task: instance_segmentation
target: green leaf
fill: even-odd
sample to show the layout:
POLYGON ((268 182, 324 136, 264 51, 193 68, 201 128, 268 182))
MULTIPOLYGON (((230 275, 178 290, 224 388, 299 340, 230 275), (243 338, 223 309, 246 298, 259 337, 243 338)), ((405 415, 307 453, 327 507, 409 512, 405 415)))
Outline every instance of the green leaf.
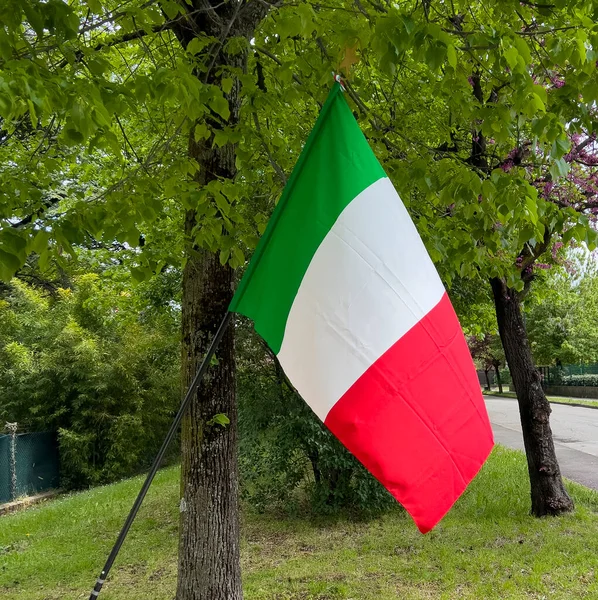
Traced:
POLYGON ((134 227, 126 231, 124 235, 124 239, 128 245, 134 248, 139 245, 140 234, 138 230, 134 227))
POLYGON ((37 232, 30 245, 30 250, 40 255, 47 247, 50 236, 49 232, 45 230, 41 230, 37 232))
POLYGON ((43 35, 44 27, 44 18, 42 14, 29 1, 24 1, 22 5, 23 10, 28 21, 36 33, 39 38, 43 35))
POLYGON ((588 249, 591 251, 595 250, 598 244, 598 232, 591 228, 590 228, 588 229, 587 230, 587 235, 586 242, 588 246, 588 249))
POLYGON ((194 55, 199 53, 212 44, 212 39, 206 36, 195 36, 188 44, 186 49, 189 53, 194 55))
POLYGON ((586 229, 583 225, 579 223, 567 230, 563 235, 563 241, 566 245, 571 239, 575 239, 577 241, 585 241, 587 236, 586 229))
POLYGON ((230 420, 225 413, 220 413, 215 415, 209 420, 208 420, 206 424, 211 426, 216 425, 223 427, 225 427, 230 424, 230 420))
POLYGON ((226 121, 230 118, 230 110, 228 102, 222 95, 210 98, 209 105, 212 110, 226 121))
POLYGON ((234 268, 238 268, 243 265, 245 261, 245 257, 243 252, 238 246, 232 247, 232 257, 231 266, 234 268))
POLYGON ((551 150, 550 154, 552 158, 558 159, 568 152, 570 147, 570 143, 568 139, 565 135, 559 135, 554 141, 551 150))
POLYGON ((77 144, 78 144, 84 141, 84 137, 82 133, 71 127, 68 127, 64 129, 64 134, 67 139, 68 140, 77 144))
POLYGON ((226 265, 228 262, 230 255, 230 249, 222 249, 219 254, 219 258, 221 265, 226 265))
POLYGON ((170 20, 175 19, 178 15, 183 9, 180 4, 171 0, 161 0, 160 6, 170 20))
POLYGON ((194 138, 196 142, 197 142, 203 139, 208 139, 211 133, 209 127, 204 123, 199 123, 195 126, 194 133, 194 138))
POLYGON ((542 111, 542 112, 546 110, 545 104, 542 100, 538 95, 538 94, 534 93, 531 98, 532 104, 537 110, 542 111))
POLYGON ((13 254, 0 249, 0 279, 5 281, 9 281, 14 275, 17 270, 23 265, 17 256, 13 254))
POLYGON ((513 42, 514 46, 517 48, 518 54, 522 57, 526 64, 529 64, 532 60, 531 52, 528 45, 525 40, 519 37, 514 37, 513 42))
POLYGON ((447 47, 447 59, 450 66, 454 69, 457 67, 457 53, 455 48, 452 44, 447 47))
POLYGON ((132 278, 135 282, 140 283, 144 281, 148 278, 148 273, 147 269, 143 268, 135 267, 130 268, 132 278))
POLYGON ((224 93, 229 95, 231 91, 234 83, 234 79, 227 77, 221 79, 221 87, 224 93))
POLYGON ((492 199, 495 193, 495 187, 491 180, 485 179, 482 183, 482 195, 484 199, 492 199))
POLYGON ((214 132, 213 146, 217 147, 221 147, 227 144, 229 140, 228 132, 217 128, 214 132))
POLYGON ((86 2, 89 8, 93 13, 98 14, 102 13, 103 11, 101 0, 86 0, 86 2))
POLYGON ((553 179, 556 180, 561 177, 565 175, 569 172, 570 166, 562 157, 551 164, 550 169, 550 173, 553 179))
POLYGON ((509 66, 512 70, 518 65, 519 55, 518 49, 512 46, 504 50, 503 54, 509 66))
POLYGON ((104 74, 111 66, 110 62, 105 59, 97 54, 92 54, 86 61, 87 66, 92 73, 99 76, 104 74))
POLYGON ((537 207, 536 203, 534 199, 529 196, 525 198, 525 201, 529 216, 532 223, 536 224, 538 220, 537 207))
POLYGON ((435 71, 441 67, 447 55, 447 49, 445 45, 440 43, 431 43, 428 47, 425 54, 426 61, 430 68, 435 71))

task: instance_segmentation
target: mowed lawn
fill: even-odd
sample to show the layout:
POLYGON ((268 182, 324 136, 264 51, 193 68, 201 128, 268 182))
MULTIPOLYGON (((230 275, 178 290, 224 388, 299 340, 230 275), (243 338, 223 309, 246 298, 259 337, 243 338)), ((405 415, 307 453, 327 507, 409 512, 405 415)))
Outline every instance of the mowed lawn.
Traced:
MULTIPOLYGON (((323 519, 266 514, 260 516, 245 509, 243 516, 242 564, 246 599, 306 600, 352 599, 356 600, 413 599, 564 599, 598 598, 598 494, 576 485, 568 484, 578 506, 575 515, 537 520, 529 516, 528 482, 523 454, 497 447, 481 473, 438 528, 423 537, 400 508, 373 520, 323 519)), ((86 598, 142 481, 138 478, 69 496, 0 519, 0 599, 5 600, 44 600, 86 598)), ((178 500, 178 469, 172 468, 160 472, 100 597, 106 600, 172 600, 175 590, 178 500)))

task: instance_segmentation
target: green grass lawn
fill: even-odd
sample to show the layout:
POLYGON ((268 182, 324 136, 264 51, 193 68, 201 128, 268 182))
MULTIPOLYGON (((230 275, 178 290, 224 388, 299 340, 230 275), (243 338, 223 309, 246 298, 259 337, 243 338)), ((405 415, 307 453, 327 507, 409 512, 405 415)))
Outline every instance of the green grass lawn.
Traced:
MULTIPOLYGON (((568 484, 578 506, 574 515, 537 520, 529 516, 528 482, 523 454, 497 447, 480 474, 442 523, 431 533, 423 537, 400 508, 370 521, 289 517, 244 512, 242 554, 246 600, 274 600, 497 599, 571 600, 598 598, 598 495, 576 484, 568 484)), ((86 598, 142 481, 138 478, 61 498, 0 519, 0 599, 5 600, 48 600, 86 598)), ((178 470, 170 467, 159 474, 100 597, 106 600, 172 600, 174 593, 176 570, 178 470)))
MULTIPOLYGON (((598 400, 568 397, 554 396, 547 396, 548 401, 552 403, 563 404, 569 404, 586 406, 596 408, 598 408, 598 400)), ((489 396, 507 397, 516 399, 516 396, 515 392, 505 391, 502 394, 497 391, 490 392, 483 390, 484 395, 489 396)))

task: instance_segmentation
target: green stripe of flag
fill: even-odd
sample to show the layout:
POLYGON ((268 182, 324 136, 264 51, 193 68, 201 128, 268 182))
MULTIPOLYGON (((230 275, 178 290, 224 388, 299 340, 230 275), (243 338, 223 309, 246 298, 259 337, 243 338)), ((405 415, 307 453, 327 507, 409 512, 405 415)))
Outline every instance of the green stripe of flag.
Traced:
POLYGON ((296 165, 249 266, 230 305, 230 310, 243 314, 253 319, 256 331, 263 337, 274 352, 278 353, 281 347, 288 315, 304 275, 315 252, 343 210, 360 192, 385 175, 369 146, 340 90, 340 85, 335 83, 296 165))

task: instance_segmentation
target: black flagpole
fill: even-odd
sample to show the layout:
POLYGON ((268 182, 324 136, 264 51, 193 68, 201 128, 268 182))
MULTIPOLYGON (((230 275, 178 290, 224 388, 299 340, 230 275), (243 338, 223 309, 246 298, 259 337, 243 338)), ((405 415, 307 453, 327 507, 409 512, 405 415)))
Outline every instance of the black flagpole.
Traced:
POLYGON ((94 600, 98 597, 103 585, 116 558, 156 474, 167 449, 177 431, 186 410, 205 373, 216 350, 232 318, 232 314, 228 310, 221 323, 192 382, 154 461, 143 485, 135 501, 123 526, 91 594, 89 600, 94 600))

